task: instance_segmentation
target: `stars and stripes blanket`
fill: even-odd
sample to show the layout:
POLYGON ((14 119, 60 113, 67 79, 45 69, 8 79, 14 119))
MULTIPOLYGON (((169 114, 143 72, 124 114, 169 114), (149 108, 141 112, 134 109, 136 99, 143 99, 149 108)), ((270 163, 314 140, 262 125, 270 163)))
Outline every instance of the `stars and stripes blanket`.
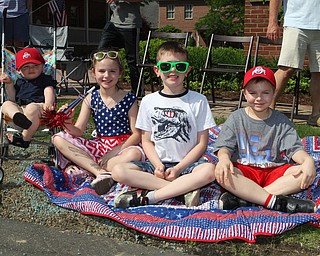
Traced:
MULTIPOLYGON (((239 239, 249 242, 255 242, 258 235, 270 236, 277 235, 303 224, 309 224, 320 228, 320 209, 314 214, 288 214, 257 207, 245 207, 230 211, 225 211, 217 209, 219 197, 222 191, 221 187, 214 182, 201 189, 201 206, 188 208, 174 199, 163 201, 161 204, 119 209, 113 207, 113 200, 116 194, 127 187, 121 184, 116 184, 106 195, 98 196, 90 185, 90 178, 85 179, 73 177, 52 167, 42 164, 32 164, 23 175, 26 180, 45 192, 51 202, 61 207, 74 210, 81 213, 109 218, 128 227, 143 233, 167 239, 209 242, 216 242, 233 239, 239 239)), ((308 198, 320 205, 320 167, 318 167, 316 180, 310 188, 293 196, 300 198, 308 198)), ((303 139, 306 150, 314 157, 318 166, 320 161, 320 137, 308 137, 303 139)), ((218 133, 218 129, 213 129, 210 133, 209 146, 205 157, 216 162, 216 157, 211 154, 215 137, 218 133)))

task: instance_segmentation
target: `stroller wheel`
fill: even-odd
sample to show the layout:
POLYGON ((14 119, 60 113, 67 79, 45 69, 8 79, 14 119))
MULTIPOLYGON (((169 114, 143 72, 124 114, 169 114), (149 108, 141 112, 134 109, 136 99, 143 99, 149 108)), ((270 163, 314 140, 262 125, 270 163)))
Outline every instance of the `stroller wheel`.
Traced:
POLYGON ((4 172, 1 166, 0 169, 0 183, 2 183, 4 176, 4 172))

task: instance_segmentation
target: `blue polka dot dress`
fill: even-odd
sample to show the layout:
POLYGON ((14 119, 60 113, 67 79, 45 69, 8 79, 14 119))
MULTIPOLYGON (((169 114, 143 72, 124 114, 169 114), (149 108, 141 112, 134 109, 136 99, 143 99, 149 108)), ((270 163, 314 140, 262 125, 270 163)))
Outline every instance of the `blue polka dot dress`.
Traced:
MULTIPOLYGON (((130 109, 136 99, 135 95, 129 92, 120 102, 110 109, 106 106, 101 98, 99 90, 97 90, 92 93, 91 104, 92 113, 98 136, 92 139, 87 139, 80 137, 74 137, 65 131, 53 135, 61 137, 80 149, 84 151, 95 161, 96 161, 115 147, 123 142, 130 137, 131 133, 130 125, 128 115, 130 109)), ((58 165, 63 169, 67 167, 71 161, 58 151, 57 161, 58 159, 58 165)))
POLYGON ((119 102, 112 108, 108 108, 103 101, 100 95, 100 90, 97 90, 92 93, 91 101, 91 105, 92 113, 96 129, 98 136, 117 136, 131 133, 130 125, 128 115, 129 110, 135 101, 136 100, 136 96, 130 92, 119 102))

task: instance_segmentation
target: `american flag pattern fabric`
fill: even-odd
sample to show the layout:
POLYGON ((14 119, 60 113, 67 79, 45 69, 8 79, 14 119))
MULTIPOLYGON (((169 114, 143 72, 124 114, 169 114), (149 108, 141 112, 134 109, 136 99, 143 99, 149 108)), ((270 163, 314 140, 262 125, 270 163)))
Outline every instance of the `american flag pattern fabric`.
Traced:
MULTIPOLYGON (((80 137, 74 137, 68 133, 64 132, 59 132, 53 136, 59 136, 78 148, 84 151, 95 161, 96 161, 115 147, 124 142, 130 135, 125 135, 110 137, 97 137, 93 139, 87 139, 80 137)), ((58 165, 63 169, 70 164, 70 160, 64 157, 59 151, 57 157, 58 165)))
MULTIPOLYGON (((34 164, 29 167, 23 175, 26 180, 45 192, 50 201, 58 206, 77 211, 84 214, 108 218, 140 232, 162 238, 174 240, 209 242, 216 242, 234 239, 240 239, 252 243, 256 241, 257 236, 270 236, 279 235, 300 225, 307 224, 320 228, 320 209, 315 213, 309 213, 289 214, 265 209, 261 207, 243 207, 236 210, 226 211, 217 209, 219 198, 222 192, 221 186, 214 182, 201 189, 200 206, 187 208, 174 199, 166 200, 156 205, 151 205, 122 209, 113 207, 113 200, 116 194, 129 187, 117 183, 106 195, 98 196, 90 185, 92 178, 89 177, 85 179, 71 176, 60 170, 41 164, 34 164)), ((319 208, 320 202, 320 169, 318 166, 316 179, 313 185, 308 189, 292 196, 300 198, 308 198, 313 200, 319 208)), ((319 163, 320 153, 318 148, 320 137, 307 137, 303 141, 308 152, 314 155, 318 153, 316 162, 319 163)), ((218 129, 213 128, 212 134, 216 134, 218 129)))
POLYGON ((55 25, 59 27, 62 26, 66 26, 67 24, 67 16, 65 6, 65 0, 51 0, 48 5, 51 13, 54 17, 55 23, 55 25))

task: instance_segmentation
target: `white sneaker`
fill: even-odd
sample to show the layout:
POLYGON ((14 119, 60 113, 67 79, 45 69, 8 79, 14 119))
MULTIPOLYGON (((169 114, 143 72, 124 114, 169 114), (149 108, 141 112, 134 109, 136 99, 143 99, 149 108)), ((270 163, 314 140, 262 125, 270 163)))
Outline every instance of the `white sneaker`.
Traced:
POLYGON ((91 183, 91 185, 95 190, 98 195, 102 195, 107 193, 114 184, 115 183, 113 179, 112 178, 111 173, 105 172, 103 172, 97 176, 91 183))

